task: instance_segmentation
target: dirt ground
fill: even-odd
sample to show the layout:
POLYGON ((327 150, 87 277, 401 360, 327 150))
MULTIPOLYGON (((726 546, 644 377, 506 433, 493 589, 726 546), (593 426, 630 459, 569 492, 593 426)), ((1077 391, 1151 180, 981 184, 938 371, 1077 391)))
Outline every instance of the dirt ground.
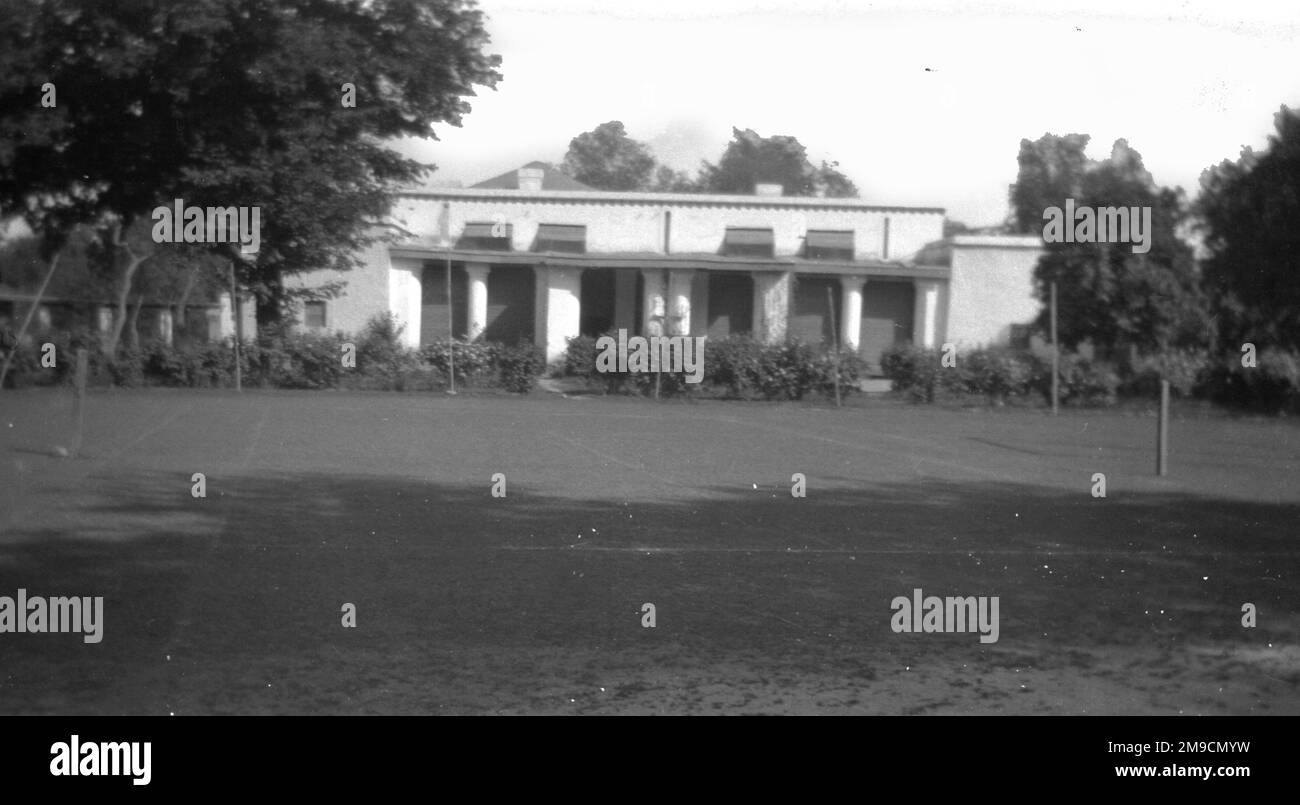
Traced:
POLYGON ((1300 427, 1288 421, 1198 416, 1174 419, 1170 476, 1153 474, 1155 419, 1140 413, 947 410, 874 401, 841 410, 815 405, 578 398, 314 392, 103 391, 89 395, 82 457, 56 458, 50 448, 70 443, 71 399, 65 390, 0 393, 0 594, 104 596, 104 641, 86 645, 78 634, 0 634, 0 712, 7 714, 754 713, 1299 714, 1300 710, 1300 482, 1300 427), (891 631, 891 600, 920 588, 935 596, 999 596, 1000 639, 981 644, 978 634, 910 634, 891 631), (193 473, 206 476, 206 498, 192 497, 193 473), (343 604, 356 605, 356 628, 341 625, 343 604), (793 474, 806 476, 807 496, 791 496, 793 474), (1093 497, 1094 473, 1106 474, 1106 497, 1093 497), (1256 607, 1256 627, 1242 626, 1242 604, 1256 607), (491 496, 495 473, 505 474, 506 497, 491 496), (644 603, 655 605, 655 628, 642 626, 644 603))

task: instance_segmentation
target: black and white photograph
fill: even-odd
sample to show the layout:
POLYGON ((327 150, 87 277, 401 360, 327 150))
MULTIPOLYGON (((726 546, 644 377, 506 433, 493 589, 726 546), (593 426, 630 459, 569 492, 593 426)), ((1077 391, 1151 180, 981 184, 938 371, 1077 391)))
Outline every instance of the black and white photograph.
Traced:
MULTIPOLYGON (((48 717, 337 716, 1300 716, 1300 9, 1286 3, 768 0, 0 0, 0 715, 48 717)), ((1097 776, 1250 777, 1249 749, 1196 718, 1196 729, 1136 730, 1099 749, 1097 776)), ((101 728, 43 748, 51 777, 119 775, 149 786, 148 755, 101 728)))

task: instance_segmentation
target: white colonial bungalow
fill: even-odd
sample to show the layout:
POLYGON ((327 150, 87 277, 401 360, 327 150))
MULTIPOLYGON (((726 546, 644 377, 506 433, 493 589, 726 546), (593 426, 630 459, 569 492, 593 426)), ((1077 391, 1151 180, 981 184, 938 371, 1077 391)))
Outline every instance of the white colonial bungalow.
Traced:
POLYGON ((905 341, 933 347, 951 340, 965 346, 1010 341, 1013 328, 1038 314, 1030 277, 1041 247, 1037 238, 967 237, 952 241, 951 259, 925 265, 923 248, 943 239, 944 211, 939 208, 872 205, 856 199, 785 197, 779 185, 759 185, 752 196, 600 191, 588 188, 538 162, 472 187, 407 193, 397 199, 390 220, 401 239, 373 245, 364 256, 365 266, 346 273, 321 272, 303 276, 305 285, 344 280, 347 290, 339 298, 306 304, 301 316, 303 327, 356 333, 378 312, 390 311, 406 326, 402 337, 412 346, 454 336, 509 342, 525 339, 544 346, 549 361, 562 357, 569 337, 623 330, 640 333, 721 336, 745 332, 770 341, 789 336, 855 347, 873 365, 887 346, 905 341))

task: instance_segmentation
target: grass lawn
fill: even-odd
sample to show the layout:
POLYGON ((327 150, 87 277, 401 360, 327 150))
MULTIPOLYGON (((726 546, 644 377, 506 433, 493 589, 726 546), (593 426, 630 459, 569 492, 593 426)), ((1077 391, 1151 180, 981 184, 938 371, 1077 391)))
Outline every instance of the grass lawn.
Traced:
POLYGON ((1137 413, 950 410, 872 402, 840 410, 815 405, 572 398, 321 392, 92 391, 82 458, 58 459, 49 450, 67 442, 71 400, 66 390, 0 392, 0 595, 103 595, 104 639, 92 646, 69 634, 0 634, 0 714, 576 713, 813 713, 1300 714, 1300 427, 1289 421, 1200 417, 1174 419, 1169 477, 1153 476, 1155 419, 1137 413), (984 645, 975 634, 895 634, 890 602, 918 587, 928 595, 1000 596, 1000 640, 984 645), (790 496, 793 473, 806 474, 807 498, 790 496), (195 472, 206 474, 207 498, 190 496, 195 472), (340 625, 343 603, 356 605, 357 628, 340 625), (493 473, 506 475, 507 497, 490 496, 493 473), (1257 606, 1258 627, 1240 624, 1246 601, 1257 606), (656 628, 640 625, 645 602, 656 605, 656 628), (1097 471, 1106 475, 1106 498, 1090 494, 1097 471))

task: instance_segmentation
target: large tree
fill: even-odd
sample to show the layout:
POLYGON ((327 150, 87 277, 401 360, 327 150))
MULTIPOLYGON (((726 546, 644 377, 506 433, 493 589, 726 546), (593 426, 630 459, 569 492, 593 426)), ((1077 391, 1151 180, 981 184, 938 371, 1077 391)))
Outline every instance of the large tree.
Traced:
POLYGON ((1074 133, 1062 136, 1047 133, 1035 141, 1022 139, 1017 160, 1018 168, 1017 181, 1010 188, 1011 226, 1016 233, 1038 233, 1042 231, 1044 209, 1051 206, 1062 207, 1067 198, 1080 198, 1083 178, 1092 163, 1084 154, 1090 139, 1089 135, 1074 133))
POLYGON ((1218 318, 1222 345, 1235 353, 1246 342, 1300 351, 1300 113, 1283 106, 1275 116, 1275 131, 1262 153, 1246 147, 1236 162, 1226 161, 1203 172, 1196 209, 1208 256, 1204 262, 1204 282, 1218 318))
POLYGON ((694 193, 752 194, 757 183, 780 183, 786 196, 858 197, 858 187, 837 168, 839 163, 823 161, 815 166, 808 158, 806 149, 796 138, 782 135, 764 138, 752 130, 733 129, 733 138, 716 164, 703 161, 696 177, 658 163, 647 145, 628 136, 621 121, 610 121, 573 138, 561 167, 564 172, 590 186, 606 190, 694 193))
MULTIPOLYGON (((1052 208, 1064 209, 1069 199, 1078 208, 1107 208, 1150 209, 1150 251, 1136 254, 1132 243, 1050 242, 1034 270, 1038 296, 1046 305, 1052 282, 1058 287, 1058 326, 1060 341, 1069 348, 1087 342, 1123 360, 1132 355, 1164 355, 1174 350, 1199 349, 1208 345, 1206 305, 1191 248, 1177 235, 1189 212, 1181 190, 1158 187, 1145 169, 1140 154, 1121 139, 1116 141, 1107 160, 1093 161, 1083 156, 1086 135, 1046 136, 1034 143, 1022 141, 1018 182, 1012 187, 1013 223, 1020 232, 1044 233, 1045 212, 1052 208)), ((1046 309, 1038 324, 1046 330, 1046 309)))
POLYGON ((808 159, 806 148, 794 137, 783 135, 763 137, 753 130, 733 128, 733 138, 716 164, 705 163, 702 167, 699 181, 702 191, 749 195, 759 183, 781 184, 785 195, 805 196, 856 197, 859 191, 852 181, 838 170, 838 164, 823 162, 817 167, 808 159))
POLYGON ((598 189, 616 191, 634 191, 651 189, 656 160, 646 145, 629 137, 621 121, 609 121, 572 139, 561 167, 562 171, 583 183, 598 189))
POLYGON ((656 169, 650 189, 656 192, 689 193, 700 192, 699 183, 686 172, 677 170, 667 165, 661 165, 656 169))
POLYGON ((46 241, 46 255, 54 255, 75 227, 89 225, 130 264, 149 257, 120 235, 157 206, 179 197, 192 206, 261 207, 261 250, 252 258, 230 245, 216 247, 239 265, 244 283, 258 292, 260 322, 275 323, 288 297, 283 278, 290 273, 354 266, 356 249, 371 240, 371 223, 384 213, 392 190, 415 182, 431 167, 401 156, 387 144, 400 137, 431 137, 434 124, 459 124, 476 86, 495 86, 499 59, 488 54, 482 15, 470 0, 192 0, 184 4, 153 0, 122 4, 83 0, 0 0, 0 126, 0 216, 19 212, 46 241))

